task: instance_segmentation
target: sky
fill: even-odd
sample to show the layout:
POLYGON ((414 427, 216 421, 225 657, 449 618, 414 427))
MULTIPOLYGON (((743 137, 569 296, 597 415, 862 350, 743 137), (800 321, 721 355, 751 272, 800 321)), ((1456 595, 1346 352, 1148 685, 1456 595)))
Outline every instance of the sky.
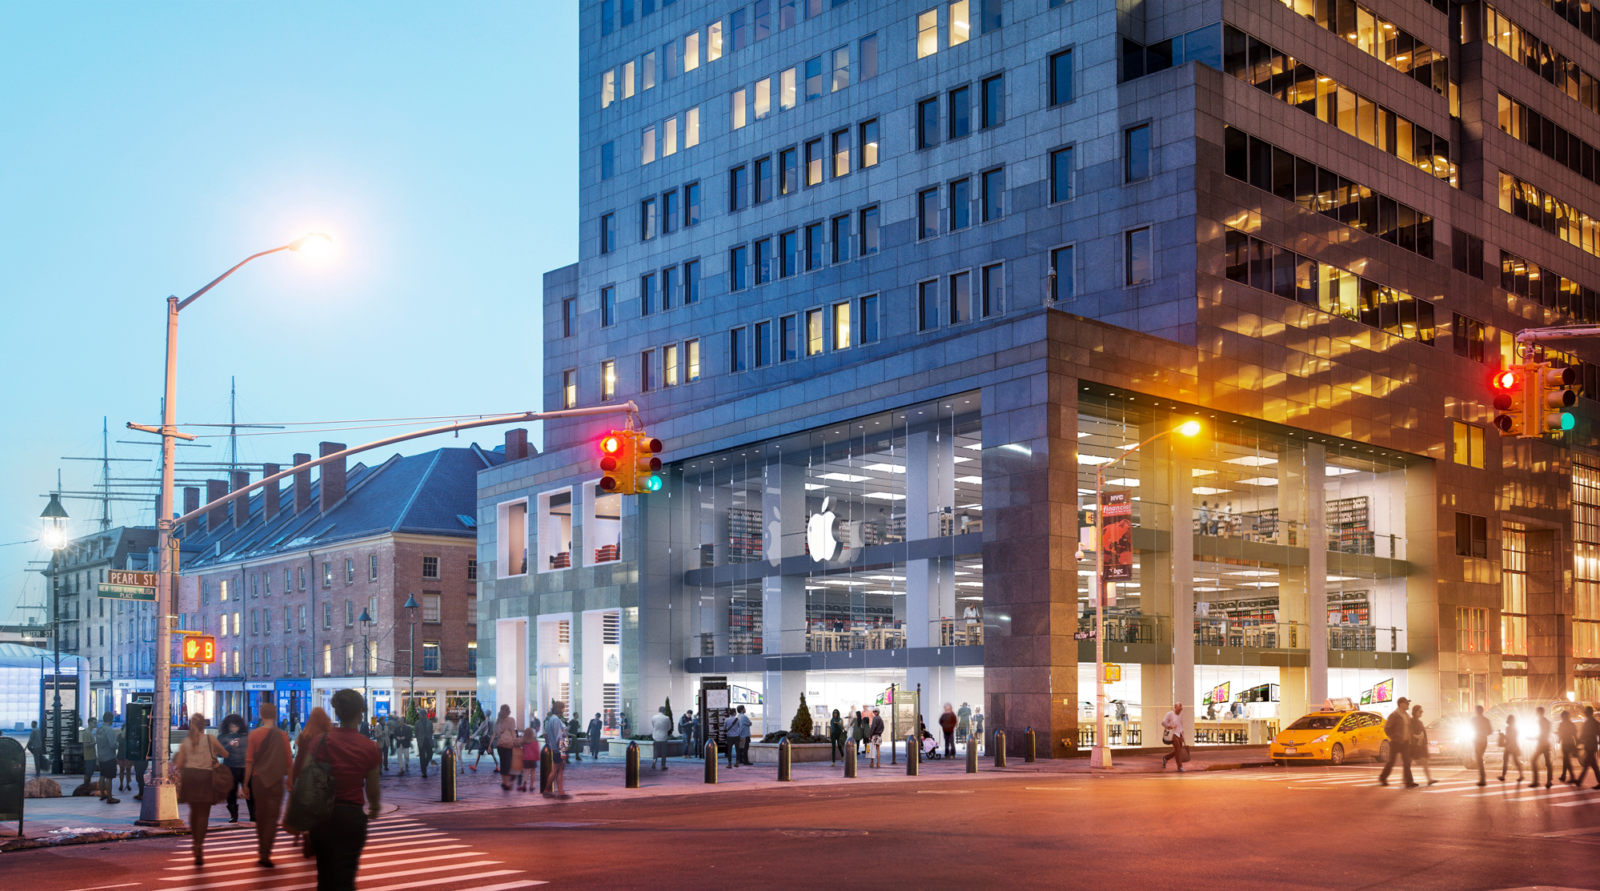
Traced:
MULTIPOLYGON (((9 0, 0 5, 0 395, 10 427, 0 449, 0 625, 49 618, 18 605, 44 603, 39 515, 59 471, 66 491, 98 486, 101 465, 62 457, 100 456, 102 417, 110 424, 111 453, 113 477, 155 478, 158 450, 156 437, 123 429, 127 421, 159 424, 167 295, 187 296, 244 257, 315 230, 330 233, 333 248, 317 259, 288 251, 255 260, 182 312, 178 342, 178 422, 211 448, 179 449, 179 459, 227 460, 226 431, 196 425, 228 422, 230 375, 237 378, 239 423, 301 424, 288 432, 255 430, 237 440, 240 461, 283 463, 325 439, 355 445, 408 427, 309 432, 308 422, 517 412, 541 408, 541 276, 577 257, 577 4, 569 0, 337 0, 147 0, 139 3, 9 0)), ((503 440, 504 427, 406 443, 404 452, 503 440)), ((97 531, 100 502, 68 499, 69 533, 97 531)), ((147 503, 112 503, 113 525, 154 523, 153 487, 147 503)))

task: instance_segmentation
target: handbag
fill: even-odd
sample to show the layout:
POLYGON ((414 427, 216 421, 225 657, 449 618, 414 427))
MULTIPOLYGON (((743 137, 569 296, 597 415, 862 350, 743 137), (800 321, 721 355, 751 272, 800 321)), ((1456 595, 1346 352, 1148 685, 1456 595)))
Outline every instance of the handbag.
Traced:
POLYGON ((225 799, 233 790, 235 786, 235 779, 231 769, 224 764, 215 764, 211 770, 211 789, 213 801, 225 799))
POLYGON ((1177 756, 1177 760, 1180 765, 1189 761, 1191 757, 1190 748, 1186 743, 1180 746, 1177 756))
POLYGON ((324 731, 309 762, 300 772, 289 797, 289 805, 283 821, 285 827, 293 827, 293 831, 307 831, 327 820, 331 815, 335 800, 334 782, 329 762, 322 760, 328 733, 324 731))

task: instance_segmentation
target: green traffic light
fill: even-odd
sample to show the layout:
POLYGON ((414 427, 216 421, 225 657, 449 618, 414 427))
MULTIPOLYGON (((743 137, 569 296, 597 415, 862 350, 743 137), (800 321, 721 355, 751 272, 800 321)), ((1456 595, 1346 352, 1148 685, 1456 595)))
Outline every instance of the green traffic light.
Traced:
POLYGON ((1560 429, 1563 431, 1569 431, 1575 428, 1575 416, 1570 412, 1562 412, 1561 415, 1560 429))
POLYGON ((659 491, 662 487, 662 482, 660 478, 656 476, 651 476, 646 479, 644 486, 646 491, 653 492, 659 491))

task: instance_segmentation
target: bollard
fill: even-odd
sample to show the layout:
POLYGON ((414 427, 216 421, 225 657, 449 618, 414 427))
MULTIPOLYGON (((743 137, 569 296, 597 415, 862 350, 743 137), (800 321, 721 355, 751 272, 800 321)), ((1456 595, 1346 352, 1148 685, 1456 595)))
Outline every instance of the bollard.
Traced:
POLYGON ((551 775, 554 770, 554 753, 551 747, 547 745, 540 748, 539 777, 539 789, 542 794, 549 794, 551 789, 551 775))
POLYGON ((966 773, 973 774, 978 773, 977 764, 977 748, 974 737, 969 736, 967 740, 966 755, 966 773))
POLYGON ((441 759, 440 771, 441 791, 441 802, 453 802, 457 800, 456 777, 456 761, 453 746, 447 746, 441 759))
POLYGON ((626 751, 625 774, 625 788, 635 789, 640 787, 640 757, 637 742, 630 742, 626 751))
POLYGON ((851 744, 847 746, 844 761, 844 778, 857 778, 857 750, 855 742, 851 740, 851 744))
POLYGON ((704 756, 704 783, 717 784, 718 758, 717 745, 715 741, 707 741, 704 756))
POLYGON ((907 776, 918 776, 920 763, 920 748, 915 734, 907 734, 907 748, 906 771, 907 776))
POLYGON ((997 730, 994 734, 994 765, 998 768, 1002 768, 1006 766, 1006 737, 1004 732, 997 730))
POLYGON ((781 782, 791 781, 791 746, 788 739, 780 740, 778 751, 778 769, 777 780, 781 782))
POLYGON ((1024 743, 1024 759, 1025 763, 1034 763, 1036 760, 1036 736, 1034 731, 1030 727, 1025 730, 1023 741, 1024 743))

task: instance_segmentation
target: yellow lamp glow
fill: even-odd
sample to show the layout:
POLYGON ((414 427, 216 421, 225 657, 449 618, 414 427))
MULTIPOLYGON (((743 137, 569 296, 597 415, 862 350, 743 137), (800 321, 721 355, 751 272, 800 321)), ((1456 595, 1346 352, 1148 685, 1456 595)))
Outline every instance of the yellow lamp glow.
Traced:
POLYGON ((1193 437, 1199 435, 1202 429, 1202 425, 1198 420, 1190 419, 1179 425, 1176 429, 1179 434, 1186 437, 1193 437))
POLYGON ((328 253, 332 246, 332 237, 325 233, 311 232, 290 243, 290 248, 298 253, 313 257, 322 256, 328 253))

